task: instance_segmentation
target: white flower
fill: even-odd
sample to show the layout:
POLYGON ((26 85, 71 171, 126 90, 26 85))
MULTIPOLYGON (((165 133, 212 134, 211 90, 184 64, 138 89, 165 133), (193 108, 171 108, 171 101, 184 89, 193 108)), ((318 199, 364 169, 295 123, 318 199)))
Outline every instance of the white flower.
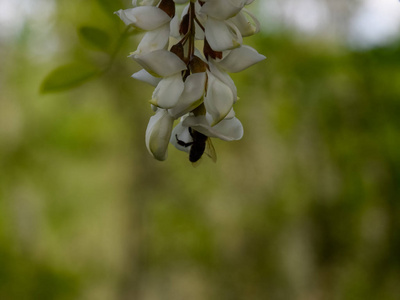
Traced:
POLYGON ((205 25, 205 35, 207 40, 211 47, 215 51, 222 51, 236 48, 242 45, 243 40, 240 32, 238 28, 230 21, 222 21, 209 17, 205 25))
POLYGON ((230 88, 232 92, 233 96, 234 102, 236 102, 238 98, 237 95, 237 89, 234 82, 227 72, 222 68, 220 67, 218 62, 212 59, 209 59, 209 69, 211 73, 230 88))
POLYGON ((139 54, 141 55, 135 54, 130 55, 130 57, 140 64, 144 69, 154 76, 167 77, 186 69, 186 65, 178 56, 171 52, 166 50, 158 50, 147 53, 139 54))
POLYGON ((210 72, 207 72, 208 78, 207 92, 204 99, 204 102, 207 113, 212 117, 211 127, 218 123, 225 118, 232 108, 235 99, 230 87, 223 82, 215 76, 210 72))
POLYGON ((144 69, 141 70, 133 74, 132 77, 136 79, 147 83, 155 87, 156 87, 161 80, 161 78, 158 78, 153 76, 148 72, 144 69))
POLYGON ((183 151, 189 153, 190 151, 190 147, 191 146, 187 147, 178 142, 181 141, 187 145, 193 142, 193 139, 189 131, 188 127, 182 125, 182 121, 177 125, 175 126, 173 130, 171 135, 170 142, 174 147, 181 151, 183 151))
POLYGON ((260 28, 260 24, 256 17, 246 9, 244 8, 243 7, 242 11, 235 16, 230 19, 230 20, 239 30, 242 36, 243 37, 247 37, 255 34, 259 32, 260 28), (248 16, 251 20, 251 23, 248 19, 248 16))
POLYGON ((176 73, 176 74, 166 77, 160 81, 155 90, 153 94, 152 99, 150 103, 161 108, 167 109, 172 108, 176 105, 184 89, 184 83, 182 77, 180 73, 176 73))
POLYGON ((226 141, 240 140, 243 136, 243 127, 240 121, 236 117, 230 118, 226 118, 214 126, 211 126, 209 119, 204 116, 189 116, 182 122, 182 126, 186 127, 190 127, 201 133, 210 137, 214 137, 226 141))
POLYGON ((157 160, 166 160, 169 141, 179 150, 190 152, 189 161, 196 162, 208 147, 210 157, 214 158, 208 138, 213 137, 226 141, 240 140, 243 135, 243 126, 235 116, 233 106, 238 99, 236 86, 229 74, 242 71, 266 58, 254 49, 243 44, 243 37, 253 35, 259 31, 260 25, 258 21, 244 6, 250 4, 252 0, 132 0, 133 8, 115 12, 125 24, 146 31, 135 52, 129 56, 144 68, 131 76, 155 87, 150 103, 155 115, 151 117, 146 132, 146 148, 157 160), (188 3, 183 10, 176 10, 175 5, 188 3), (182 119, 173 130, 174 119, 182 119))
POLYGON ((171 17, 167 15, 164 11, 156 7, 150 6, 141 6, 132 8, 115 12, 121 19, 126 25, 131 25, 136 27, 140 29, 148 31, 153 30, 171 21, 171 17))
POLYGON ((212 127, 209 122, 205 116, 187 116, 182 118, 181 122, 173 129, 170 140, 170 143, 174 145, 178 150, 186 152, 190 152, 190 147, 186 147, 178 142, 181 141, 186 144, 189 144, 193 142, 193 138, 189 131, 189 127, 193 130, 195 130, 209 137, 218 138, 225 141, 229 141, 240 140, 243 136, 243 127, 240 121, 235 117, 228 117, 223 120, 218 124, 212 127))
POLYGON ((203 96, 205 88, 206 78, 206 73, 198 73, 189 75, 184 84, 184 89, 177 102, 175 106, 168 110, 171 116, 172 116, 176 119, 182 116, 191 111, 200 105, 203 101, 203 96))
POLYGON ((167 49, 169 41, 170 28, 170 24, 167 23, 151 31, 148 31, 143 37, 137 49, 134 53, 136 56, 141 54, 163 49, 167 49))
POLYGON ((146 132, 146 146, 149 152, 158 160, 162 161, 167 158, 167 150, 172 130, 174 119, 170 116, 166 110, 162 109, 158 109, 155 115, 150 118, 146 132))
POLYGON ((266 57, 260 54, 254 49, 249 46, 244 45, 229 52, 225 56, 222 60, 218 61, 218 65, 225 70, 231 73, 235 73, 240 72, 257 63, 265 59, 266 57))
POLYGON ((202 6, 201 11, 202 13, 206 14, 210 17, 220 20, 226 20, 237 15, 247 2, 246 0, 206 0, 204 5, 202 6))

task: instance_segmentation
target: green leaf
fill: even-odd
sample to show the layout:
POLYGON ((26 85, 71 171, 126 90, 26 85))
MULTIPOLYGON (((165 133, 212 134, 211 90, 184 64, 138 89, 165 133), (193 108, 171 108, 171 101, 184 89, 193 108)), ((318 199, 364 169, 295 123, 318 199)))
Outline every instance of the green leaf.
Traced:
POLYGON ((98 28, 94 27, 87 26, 83 26, 78 29, 78 34, 82 42, 98 50, 105 51, 107 51, 109 47, 110 43, 110 38, 108 34, 104 31, 98 28))
POLYGON ((67 65, 61 66, 52 71, 51 73, 46 76, 41 85, 40 90, 41 93, 57 92, 63 90, 70 89, 74 87, 78 86, 92 79, 96 76, 100 74, 99 70, 93 66, 85 64, 72 63, 67 65))
MULTIPOLYGON (((113 1, 107 0, 97 0, 98 3, 107 14, 108 15, 111 17, 113 17, 112 13, 120 9, 124 8, 126 6, 124 2, 125 1, 117 0, 111 0, 113 1)), ((119 18, 114 18, 117 19, 119 18)))

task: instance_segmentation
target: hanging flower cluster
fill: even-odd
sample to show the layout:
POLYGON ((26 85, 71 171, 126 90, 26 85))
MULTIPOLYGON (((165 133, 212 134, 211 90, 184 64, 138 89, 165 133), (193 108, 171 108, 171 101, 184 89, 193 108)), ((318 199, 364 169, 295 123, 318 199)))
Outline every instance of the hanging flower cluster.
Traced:
POLYGON ((206 144, 212 136, 226 141, 239 140, 243 135, 242 123, 235 117, 233 106, 238 99, 235 84, 228 74, 241 71, 266 58, 251 47, 242 44, 242 37, 251 36, 259 31, 259 21, 243 6, 250 4, 253 0, 173 0, 133 0, 133 8, 115 12, 125 24, 146 31, 136 51, 129 56, 144 68, 131 77, 156 86, 150 102, 155 114, 150 119, 146 132, 146 147, 157 160, 165 160, 167 156, 167 149, 170 142, 178 149, 189 153, 189 159, 193 162, 198 161, 204 152, 215 158, 214 153, 207 153, 206 144), (176 4, 184 4, 189 2, 180 15, 176 11, 176 4), (173 127, 175 119, 180 119, 179 124, 173 127))

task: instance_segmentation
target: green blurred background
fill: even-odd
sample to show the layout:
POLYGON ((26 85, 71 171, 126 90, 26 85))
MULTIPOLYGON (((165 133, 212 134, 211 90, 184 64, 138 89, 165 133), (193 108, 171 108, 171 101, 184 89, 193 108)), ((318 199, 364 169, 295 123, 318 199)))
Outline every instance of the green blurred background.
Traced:
POLYGON ((269 58, 241 74, 233 74, 241 100, 234 107, 245 128, 244 139, 230 143, 214 140, 218 158, 217 164, 206 158, 194 169, 185 154, 170 147, 168 161, 157 162, 146 152, 144 134, 151 112, 148 101, 153 88, 129 77, 140 68, 126 56, 137 47, 140 35, 120 40, 125 27, 112 11, 130 7, 130 0, 74 0, 1 0, 0 49, 0 299, 136 299, 140 300, 221 299, 400 299, 400 41, 396 38, 373 44, 352 39, 348 32, 360 1, 341 7, 328 0, 321 2, 329 14, 322 29, 316 22, 311 30, 301 30, 288 15, 274 15, 273 7, 290 1, 256 1, 248 8, 257 14, 264 26, 261 33, 244 41, 269 58), (45 77, 56 67, 72 63, 108 70, 79 87, 62 92, 42 94, 39 90, 45 77), (82 26, 92 26, 107 32, 110 44, 100 51, 82 38, 82 26), (111 63, 110 58, 120 41, 121 46, 111 63))

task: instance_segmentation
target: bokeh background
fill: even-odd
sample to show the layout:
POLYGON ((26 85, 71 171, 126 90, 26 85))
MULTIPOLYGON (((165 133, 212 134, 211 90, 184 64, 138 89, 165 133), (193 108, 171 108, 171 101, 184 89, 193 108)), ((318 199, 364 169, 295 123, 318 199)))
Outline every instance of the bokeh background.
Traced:
MULTIPOLYGON (((112 12, 130 6, 129 0, 0 0, 0 299, 10 300, 31 299, 132 299, 136 300, 225 299, 323 299, 400 299, 400 3, 394 0, 339 1, 327 0, 258 0, 248 7, 262 22, 262 32, 244 41, 267 56, 267 60, 239 74, 233 74, 241 100, 234 107, 245 128, 244 139, 230 143, 214 140, 219 162, 215 164, 205 157, 198 168, 193 168, 185 154, 170 147, 168 161, 157 162, 146 152, 144 134, 151 112, 148 101, 153 88, 129 78, 140 67, 126 57, 138 44, 141 34, 122 39, 124 25, 112 12), (53 93, 40 93, 44 80, 54 69, 72 63, 86 70, 80 86, 53 93)), ((68 77, 77 67, 58 71, 68 77)))

